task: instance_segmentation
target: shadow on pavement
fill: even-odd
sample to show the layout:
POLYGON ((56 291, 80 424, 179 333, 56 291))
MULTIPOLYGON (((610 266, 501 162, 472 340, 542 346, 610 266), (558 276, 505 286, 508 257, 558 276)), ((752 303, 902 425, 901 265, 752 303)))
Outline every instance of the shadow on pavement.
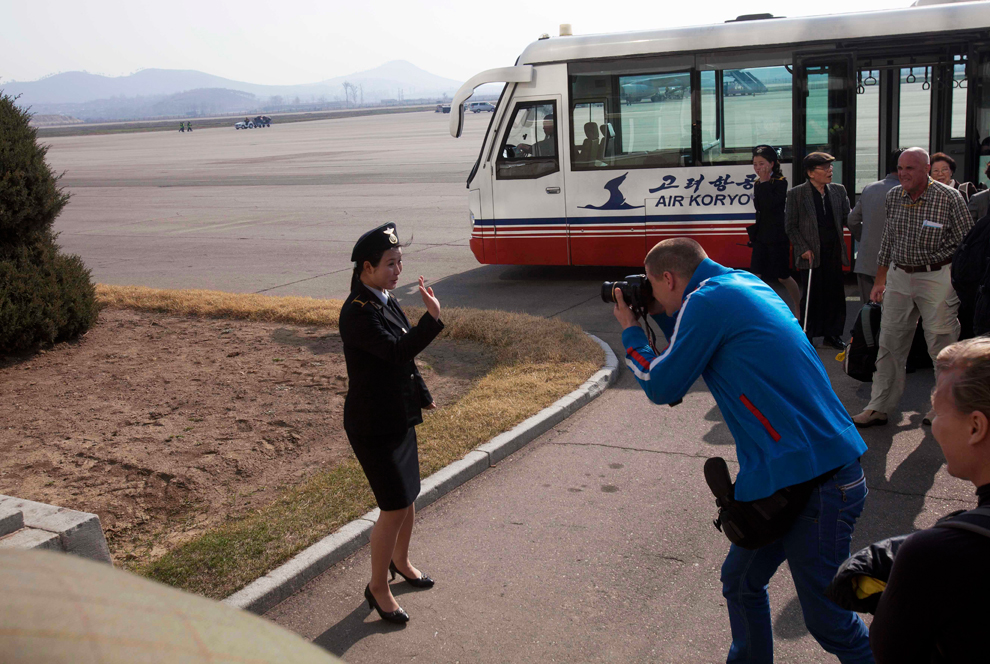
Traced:
POLYGON ((773 631, 774 637, 787 640, 793 640, 801 638, 809 634, 805 625, 802 611, 799 599, 795 595, 787 604, 784 608, 778 615, 773 626, 773 631))
MULTIPOLYGON (((405 625, 390 623, 380 619, 374 609, 370 609, 366 600, 362 599, 361 604, 336 624, 327 629, 313 640, 314 644, 326 650, 337 657, 343 657, 346 652, 361 640, 371 635, 405 630, 405 625)), ((410 590, 400 590, 393 588, 393 596, 397 599, 410 590)))
MULTIPOLYGON (((702 438, 703 441, 710 444, 723 446, 728 445, 735 446, 735 441, 725 422, 721 412, 717 405, 712 407, 704 417, 705 421, 713 422, 717 423, 702 438)), ((692 391, 697 390, 707 390, 703 383, 699 382, 692 387, 692 391)))

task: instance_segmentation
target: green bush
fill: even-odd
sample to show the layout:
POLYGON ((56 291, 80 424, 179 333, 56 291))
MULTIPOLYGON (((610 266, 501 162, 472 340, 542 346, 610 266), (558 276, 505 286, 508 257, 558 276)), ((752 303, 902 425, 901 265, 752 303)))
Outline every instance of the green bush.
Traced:
POLYGON ((13 98, 0 92, 0 354, 23 351, 77 336, 95 323, 99 311, 89 271, 78 256, 61 254, 51 228, 55 219, 67 203, 69 196, 58 187, 59 176, 55 175, 45 161, 47 149, 37 143, 35 130, 29 126, 29 115, 16 106, 13 98))

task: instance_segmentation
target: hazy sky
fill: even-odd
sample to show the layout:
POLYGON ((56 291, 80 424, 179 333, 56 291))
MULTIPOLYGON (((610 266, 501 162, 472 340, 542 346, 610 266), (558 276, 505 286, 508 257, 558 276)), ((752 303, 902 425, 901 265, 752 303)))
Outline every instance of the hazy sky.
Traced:
POLYGON ((581 0, 500 0, 495 2, 434 0, 425 2, 360 0, 247 0, 221 3, 208 0, 52 0, 36 4, 17 0, 0 0, 0 81, 31 81, 53 73, 80 70, 117 77, 145 68, 191 69, 259 85, 308 83, 372 68, 390 60, 404 59, 432 73, 461 81, 490 67, 511 65, 526 45, 546 32, 556 37, 560 23, 572 23, 575 35, 722 22, 743 13, 763 12, 791 16, 906 7, 912 0, 835 0, 800 3, 789 0, 761 0, 757 3, 714 0, 592 2, 581 0))

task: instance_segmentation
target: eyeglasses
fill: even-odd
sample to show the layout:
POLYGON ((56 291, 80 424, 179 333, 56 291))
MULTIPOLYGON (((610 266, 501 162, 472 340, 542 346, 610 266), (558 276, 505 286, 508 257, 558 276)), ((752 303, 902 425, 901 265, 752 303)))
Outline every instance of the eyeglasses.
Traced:
POLYGON ((814 170, 821 170, 826 172, 830 171, 834 168, 832 164, 828 164, 826 165, 822 165, 816 166, 814 170))

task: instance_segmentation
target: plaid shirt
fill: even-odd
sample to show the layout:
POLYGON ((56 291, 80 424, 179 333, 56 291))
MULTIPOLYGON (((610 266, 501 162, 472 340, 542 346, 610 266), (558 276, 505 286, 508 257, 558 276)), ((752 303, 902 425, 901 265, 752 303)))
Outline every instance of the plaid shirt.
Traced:
POLYGON ((879 266, 888 266, 892 263, 912 267, 937 264, 951 258, 973 223, 962 195, 957 191, 929 178, 928 186, 917 201, 913 201, 900 184, 890 190, 886 197, 886 220, 877 261, 879 266))

